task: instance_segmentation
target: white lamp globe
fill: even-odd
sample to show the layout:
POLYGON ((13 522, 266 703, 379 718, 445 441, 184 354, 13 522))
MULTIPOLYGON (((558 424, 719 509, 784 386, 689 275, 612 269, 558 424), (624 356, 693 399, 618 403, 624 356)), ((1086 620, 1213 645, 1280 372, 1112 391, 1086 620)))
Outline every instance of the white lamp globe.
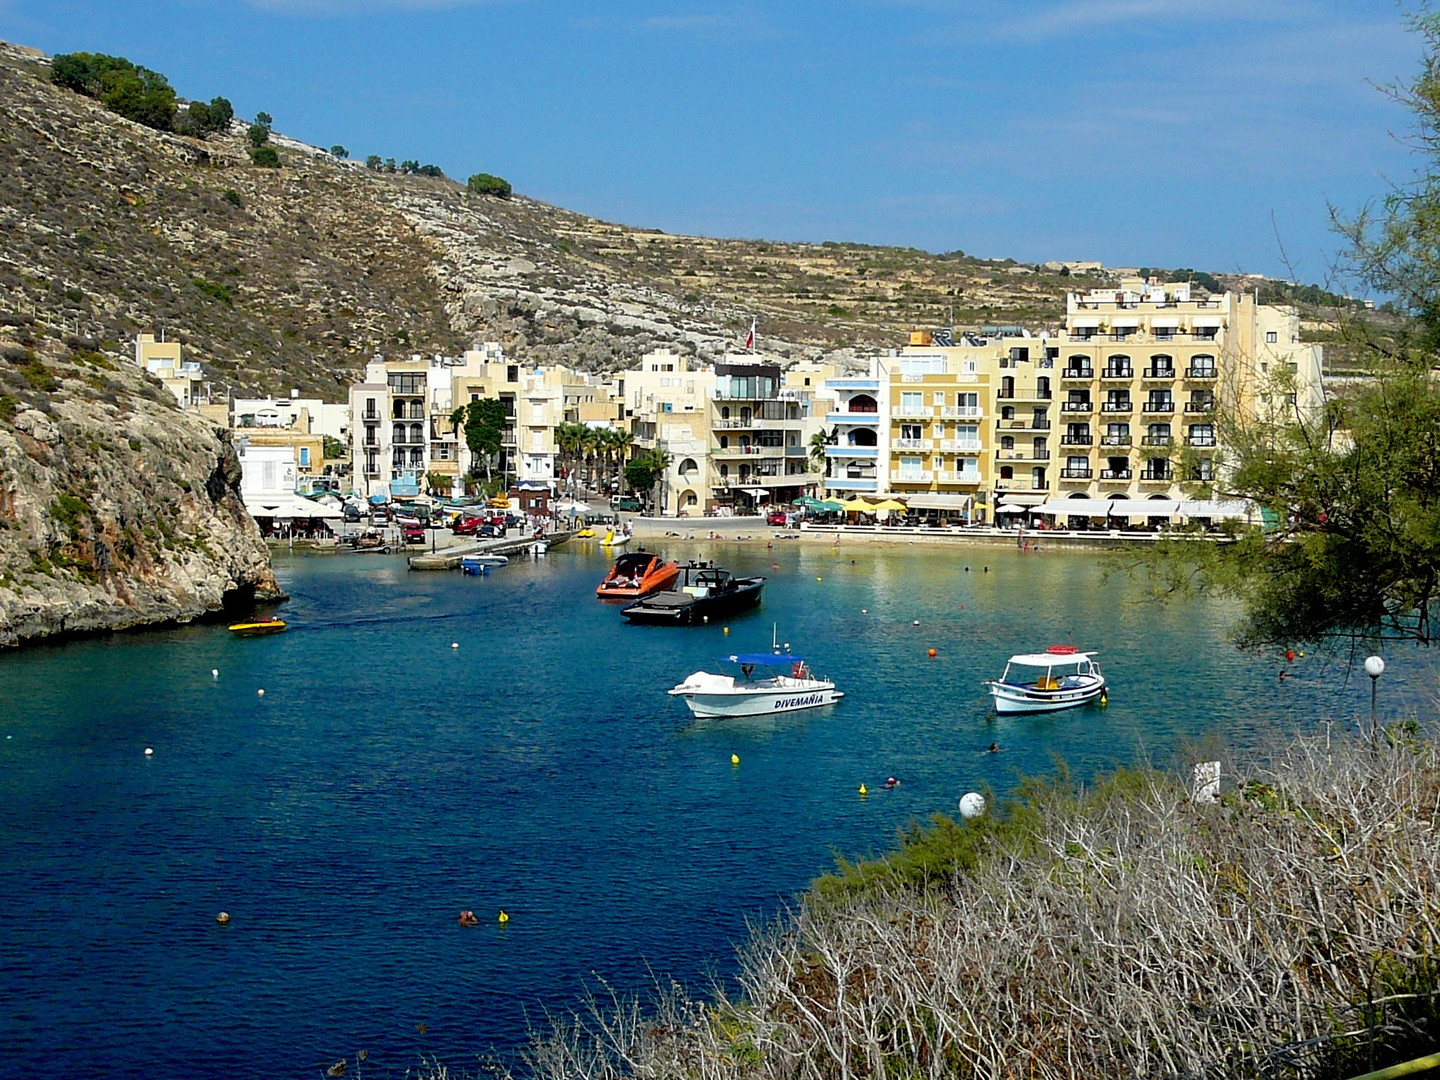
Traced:
POLYGON ((959 809, 963 819, 970 820, 983 816, 986 808, 985 799, 979 793, 971 792, 961 797, 959 801, 959 809))
POLYGON ((1383 672, 1385 668, 1385 662, 1380 656, 1372 655, 1364 661, 1363 666, 1366 673, 1373 679, 1377 679, 1383 672))

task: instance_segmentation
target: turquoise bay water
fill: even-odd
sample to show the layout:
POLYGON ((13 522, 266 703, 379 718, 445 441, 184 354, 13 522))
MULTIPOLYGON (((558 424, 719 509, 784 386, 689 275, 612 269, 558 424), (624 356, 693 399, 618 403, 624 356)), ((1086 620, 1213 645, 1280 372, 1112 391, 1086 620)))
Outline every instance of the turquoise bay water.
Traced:
MULTIPOLYGON (((805 547, 781 543, 700 549, 737 571, 771 575, 761 609, 724 627, 632 627, 592 593, 608 561, 583 545, 478 578, 408 573, 398 557, 282 559, 276 571, 295 599, 282 610, 294 629, 276 638, 235 640, 222 627, 197 627, 43 647, 0 656, 7 701, 0 728, 0 1036, 11 1076, 305 1076, 364 1047, 369 1075, 399 1075, 424 1053, 472 1069, 478 1053, 512 1054, 531 1026, 604 986, 637 993, 670 976, 698 989, 731 971, 748 922, 773 915, 835 856, 883 853, 905 821, 954 808, 959 794, 988 786, 1003 794, 1020 773, 1048 772, 1058 756, 1080 776, 1146 758, 1165 765, 1182 746, 1211 737, 1230 745, 1369 715, 1369 680, 1312 656, 1278 680, 1281 658, 1241 656, 1220 642, 1229 613, 1198 601, 1157 608, 1089 553, 805 547), (838 707, 758 721, 696 721, 663 691, 722 652, 768 648, 772 626, 849 695, 838 707), (1097 650, 1113 685, 1109 707, 996 720, 981 686, 1012 653, 1066 641, 1097 650), (459 909, 474 908, 482 924, 457 926, 459 909)), ((1414 653, 1392 656, 1380 688, 1383 715, 1428 713, 1431 663, 1414 653)))

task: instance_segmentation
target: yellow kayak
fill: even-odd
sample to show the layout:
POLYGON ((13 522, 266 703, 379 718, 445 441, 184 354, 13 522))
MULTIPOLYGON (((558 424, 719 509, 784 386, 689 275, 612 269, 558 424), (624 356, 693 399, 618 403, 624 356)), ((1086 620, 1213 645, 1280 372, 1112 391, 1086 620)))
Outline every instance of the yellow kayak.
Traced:
POLYGON ((286 622, 277 618, 260 619, 233 624, 229 626, 229 631, 239 636, 258 636, 283 632, 287 629, 286 622))

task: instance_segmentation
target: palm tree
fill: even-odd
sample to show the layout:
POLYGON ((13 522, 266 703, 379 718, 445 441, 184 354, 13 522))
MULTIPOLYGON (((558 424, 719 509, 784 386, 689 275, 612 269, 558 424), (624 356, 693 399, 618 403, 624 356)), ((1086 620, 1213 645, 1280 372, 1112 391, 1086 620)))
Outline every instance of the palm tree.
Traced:
POLYGON ((657 447, 651 451, 648 457, 648 463, 655 478, 655 484, 659 494, 655 502, 656 509, 659 516, 663 516, 664 510, 664 488, 667 473, 672 461, 671 455, 667 450, 657 447))
POLYGON ((611 443, 615 453, 615 472, 616 490, 618 491, 622 485, 624 467, 634 440, 632 432, 625 429, 617 429, 612 432, 611 443))
POLYGON ((809 457, 812 464, 825 476, 829 477, 830 461, 826 456, 826 447, 831 443, 823 428, 812 435, 809 442, 809 457))
POLYGON ((581 454, 586 465, 589 481, 593 489, 595 481, 595 472, 603 436, 597 429, 586 427, 581 438, 581 454))
POLYGON ((574 491, 574 476, 581 452, 586 426, 580 423, 566 422, 556 426, 556 439, 557 450, 564 461, 567 478, 569 478, 572 495, 574 491))

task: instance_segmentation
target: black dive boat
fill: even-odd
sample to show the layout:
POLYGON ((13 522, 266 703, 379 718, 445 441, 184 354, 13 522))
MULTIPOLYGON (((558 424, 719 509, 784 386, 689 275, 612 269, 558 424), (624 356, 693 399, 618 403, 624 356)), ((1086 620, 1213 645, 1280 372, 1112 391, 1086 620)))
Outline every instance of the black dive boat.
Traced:
POLYGON ((623 608, 621 614, 633 622, 672 625, 696 624, 735 614, 758 605, 766 579, 760 576, 739 578, 709 562, 692 562, 682 567, 679 580, 673 588, 653 593, 623 608))

